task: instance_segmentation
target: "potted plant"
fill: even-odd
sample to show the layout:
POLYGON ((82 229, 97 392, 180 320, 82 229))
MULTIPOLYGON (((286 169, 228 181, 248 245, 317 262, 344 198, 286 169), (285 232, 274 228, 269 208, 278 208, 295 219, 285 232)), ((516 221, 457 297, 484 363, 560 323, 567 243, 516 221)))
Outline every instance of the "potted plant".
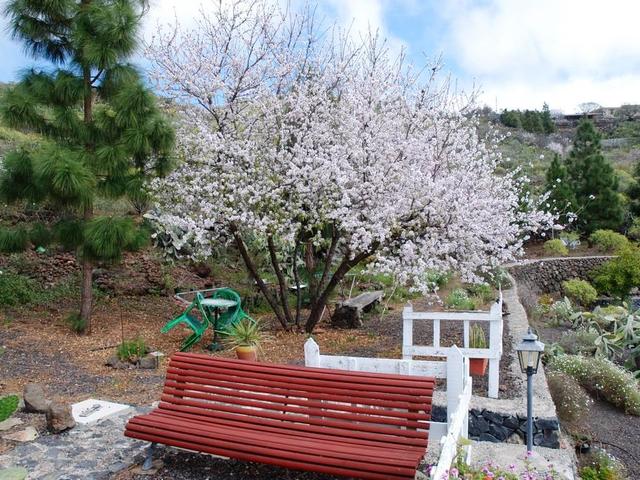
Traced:
MULTIPOLYGON (((484 331, 479 325, 475 324, 471 327, 470 338, 470 348, 479 349, 485 349, 488 347, 484 331)), ((486 372, 488 362, 488 358, 469 358, 470 374, 476 376, 483 376, 486 372)))
POLYGON ((235 349, 236 354, 239 359, 253 361, 257 361, 257 353, 263 336, 260 325, 255 321, 248 318, 244 318, 235 324, 230 326, 223 332, 226 336, 226 343, 231 347, 235 349))

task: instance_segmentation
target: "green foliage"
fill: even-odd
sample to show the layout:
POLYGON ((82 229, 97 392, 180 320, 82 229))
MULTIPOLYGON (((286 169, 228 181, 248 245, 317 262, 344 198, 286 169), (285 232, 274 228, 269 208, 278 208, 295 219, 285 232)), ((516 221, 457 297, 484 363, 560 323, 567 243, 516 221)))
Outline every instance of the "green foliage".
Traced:
POLYGON ((584 416, 592 400, 587 393, 577 382, 573 377, 561 372, 550 372, 547 376, 547 382, 559 416, 561 420, 572 422, 577 420, 584 416))
POLYGON ((261 327, 259 323, 249 318, 244 318, 238 322, 227 327, 222 333, 226 335, 225 342, 232 348, 247 346, 260 347, 264 335, 261 327))
POLYGON ((486 339, 485 333, 481 326, 477 324, 473 324, 471 328, 469 342, 470 348, 487 348, 488 346, 486 339))
POLYGON ((559 235, 560 239, 565 245, 570 250, 577 248, 580 244, 580 237, 578 233, 574 232, 566 232, 566 231, 559 235))
POLYGON ((613 253, 629 245, 628 239, 623 235, 614 231, 605 229, 598 229, 589 236, 589 242, 595 246, 600 251, 608 253, 613 253))
POLYGON ((585 120, 579 124, 571 153, 565 161, 570 184, 577 202, 578 225, 581 230, 587 233, 591 233, 599 229, 609 229, 616 230, 621 226, 623 218, 622 207, 618 193, 618 180, 611 165, 601 153, 600 136, 592 122, 585 120))
POLYGON ((584 357, 576 355, 561 355, 550 360, 548 366, 551 371, 562 372, 572 377, 584 388, 592 394, 600 396, 626 413, 638 416, 640 415, 640 391, 637 381, 631 373, 604 358, 596 357, 584 357))
POLYGON ((573 279, 562 282, 563 293, 571 300, 585 307, 587 307, 595 302, 598 296, 596 289, 587 281, 579 279, 573 279))
POLYGON ((0 398, 0 422, 7 420, 17 410, 19 402, 19 397, 16 395, 8 395, 0 398))
POLYGON ((551 134, 555 129, 555 125, 551 117, 548 106, 545 102, 542 111, 530 110, 521 111, 519 110, 503 110, 500 116, 500 120, 503 125, 512 128, 523 128, 526 132, 551 134))
POLYGON ((477 284, 466 284, 465 287, 468 292, 474 297, 478 298, 481 302, 481 303, 485 304, 495 299, 496 295, 493 289, 489 284, 485 283, 481 283, 477 284))
POLYGON ((504 109, 500 116, 500 120, 502 124, 508 127, 513 128, 521 128, 520 115, 518 111, 512 110, 508 110, 504 109))
POLYGON ((69 327, 72 331, 79 334, 84 333, 87 327, 87 321, 81 317, 79 313, 75 312, 70 314, 65 318, 65 322, 69 327))
POLYGON ((566 296, 564 298, 555 302, 544 311, 543 312, 546 318, 547 323, 554 327, 573 322, 576 316, 580 312, 576 312, 570 300, 566 296))
POLYGON ((451 278, 451 274, 448 272, 443 272, 435 270, 432 270, 426 273, 426 280, 429 284, 433 286, 434 289, 441 288, 448 283, 451 278))
POLYGON ((595 343, 598 336, 597 332, 584 329, 577 329, 564 332, 557 342, 564 353, 575 355, 593 356, 596 351, 595 343))
POLYGON ((552 239, 544 242, 544 249, 545 253, 549 255, 560 256, 565 256, 569 254, 569 250, 565 245, 560 239, 552 239))
POLYGON ((546 177, 545 190, 549 195, 547 202, 549 206, 546 210, 552 213, 557 214, 559 223, 567 226, 570 222, 569 214, 576 210, 577 207, 574 192, 568 180, 568 173, 566 168, 560 159, 559 155, 555 154, 553 159, 546 173, 546 177))
POLYGON ((0 252, 7 253, 20 252, 26 250, 29 244, 29 236, 27 231, 23 228, 2 228, 0 231, 0 252))
POLYGON ((36 223, 31 226, 28 236, 31 242, 35 247, 46 246, 50 244, 52 240, 53 236, 52 232, 42 223, 36 223))
MULTIPOLYGON (((28 52, 37 59, 42 67, 24 72, 19 82, 5 89, 0 100, 0 117, 9 127, 41 135, 44 140, 7 154, 0 174, 0 197, 9 202, 25 201, 51 204, 67 215, 63 224, 56 225, 56 235, 67 249, 81 252, 89 259, 112 261, 119 259, 124 248, 139 248, 144 243, 142 235, 132 234, 129 222, 122 219, 94 218, 94 208, 99 199, 131 198, 142 202, 140 189, 148 176, 166 174, 172 163, 171 158, 175 134, 143 77, 127 60, 136 52, 142 19, 147 10, 147 3, 139 0, 91 1, 58 0, 43 2, 9 0, 4 8, 10 34, 22 43, 28 52), (51 62, 54 68, 45 68, 43 61, 51 62)), ((87 299, 90 305, 90 292, 83 288, 84 312, 88 319, 87 299)))
MULTIPOLYGON (((626 192, 627 196, 629 200, 629 209, 632 214, 637 217, 640 217, 640 160, 635 165, 633 171, 633 180, 629 186, 626 192)), ((635 227, 640 231, 640 224, 635 227)), ((640 233, 638 236, 640 237, 640 233)))
MULTIPOLYGON (((640 241, 640 218, 635 218, 632 223, 627 232, 627 237, 636 242, 640 241)), ((640 196, 639 199, 640 201, 640 196)))
POLYGON ((474 310, 476 306, 473 300, 469 296, 466 290, 461 288, 457 288, 450 293, 445 300, 445 307, 456 310, 474 310))
POLYGON ((640 249, 637 247, 629 246, 619 251, 618 256, 603 264, 592 272, 593 279, 593 283, 599 293, 608 293, 618 298, 623 299, 627 297, 632 289, 640 284, 640 249))
POLYGON ((144 356, 148 352, 148 348, 145 342, 142 338, 139 337, 135 339, 123 341, 117 348, 116 353, 117 357, 122 361, 135 362, 144 356))
POLYGON ((37 287, 34 281, 22 275, 17 275, 7 272, 2 272, 0 275, 0 306, 14 306, 26 304, 31 300, 33 291, 37 287))
POLYGON ((587 465, 580 469, 580 478, 583 480, 623 480, 629 478, 626 469, 623 464, 605 451, 601 449, 596 449, 589 454, 587 465))
POLYGON ((506 269, 502 267, 496 267, 480 275, 487 283, 496 289, 508 289, 512 287, 511 280, 508 273, 506 269))

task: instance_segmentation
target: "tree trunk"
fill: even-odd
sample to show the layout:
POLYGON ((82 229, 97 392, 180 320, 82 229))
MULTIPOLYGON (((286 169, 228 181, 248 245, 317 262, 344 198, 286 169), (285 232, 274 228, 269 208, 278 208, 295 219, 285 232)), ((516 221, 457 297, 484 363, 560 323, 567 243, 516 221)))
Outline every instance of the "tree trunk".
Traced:
MULTIPOLYGON (((91 334, 92 292, 93 262, 86 258, 82 258, 82 274, 81 295, 80 316, 85 324, 85 331, 91 334)), ((84 122, 88 129, 92 121, 92 115, 93 99, 91 83, 91 67, 86 65, 83 68, 83 81, 84 91, 83 106, 84 122)), ((85 224, 93 218, 93 206, 89 203, 83 207, 83 220, 85 224)), ((93 145, 88 141, 84 148, 89 152, 93 150, 93 145)), ((83 0, 82 5, 88 5, 91 0, 83 0)))
POLYGON ((289 330, 289 326, 286 321, 276 299, 272 296, 258 272, 256 267, 248 252, 244 243, 238 232, 236 227, 232 225, 231 230, 232 233, 239 251, 251 276, 252 276, 261 292, 271 307, 278 320, 285 330, 289 330))
POLYGON ((370 252, 362 253, 350 260, 345 256, 326 286, 314 302, 309 316, 305 325, 305 331, 310 334, 321 319, 321 317, 329 297, 339 283, 352 268, 371 255, 377 246, 370 252))
POLYGON ((278 262, 276 249, 273 240, 272 236, 269 235, 267 239, 269 252, 272 265, 278 281, 280 293, 281 302, 287 324, 289 325, 293 323, 293 321, 289 307, 288 300, 288 294, 287 283, 278 262))
POLYGON ((293 262, 293 271, 294 279, 296 286, 296 304, 295 323, 296 327, 300 327, 300 317, 302 306, 302 298, 300 276, 299 276, 297 259, 300 249, 300 242, 296 241, 294 252, 293 262))

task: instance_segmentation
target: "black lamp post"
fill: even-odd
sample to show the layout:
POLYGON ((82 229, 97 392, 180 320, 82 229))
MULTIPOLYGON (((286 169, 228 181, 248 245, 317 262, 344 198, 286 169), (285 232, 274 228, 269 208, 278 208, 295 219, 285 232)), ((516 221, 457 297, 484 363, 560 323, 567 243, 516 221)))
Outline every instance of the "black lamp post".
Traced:
POLYGON ((527 376, 527 450, 532 452, 533 448, 533 393, 532 376, 537 373, 541 356, 544 351, 544 343, 538 341, 538 337, 532 331, 530 327, 527 333, 516 348, 521 369, 527 376))

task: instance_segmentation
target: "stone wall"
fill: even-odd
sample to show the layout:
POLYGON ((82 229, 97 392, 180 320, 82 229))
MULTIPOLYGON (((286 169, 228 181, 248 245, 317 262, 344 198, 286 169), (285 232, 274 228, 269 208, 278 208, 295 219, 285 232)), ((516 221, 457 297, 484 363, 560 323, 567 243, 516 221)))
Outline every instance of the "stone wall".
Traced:
POLYGON ((536 293, 556 293, 561 292, 563 281, 575 278, 585 279, 589 279, 589 273, 594 269, 613 257, 610 256, 592 256, 590 257, 574 257, 558 258, 535 260, 530 260, 523 263, 511 266, 509 270, 517 282, 520 290, 526 289, 532 290, 536 293))
MULTIPOLYGON (((468 433, 471 440, 486 441, 500 443, 526 444, 526 436, 527 428, 526 415, 497 413, 487 409, 471 409, 469 413, 468 433)), ((539 446, 556 449, 560 447, 560 426, 556 417, 550 418, 543 418, 535 417, 534 422, 534 433, 533 442, 535 446, 539 446)), ((446 422, 446 407, 433 405, 432 421, 446 422)))

